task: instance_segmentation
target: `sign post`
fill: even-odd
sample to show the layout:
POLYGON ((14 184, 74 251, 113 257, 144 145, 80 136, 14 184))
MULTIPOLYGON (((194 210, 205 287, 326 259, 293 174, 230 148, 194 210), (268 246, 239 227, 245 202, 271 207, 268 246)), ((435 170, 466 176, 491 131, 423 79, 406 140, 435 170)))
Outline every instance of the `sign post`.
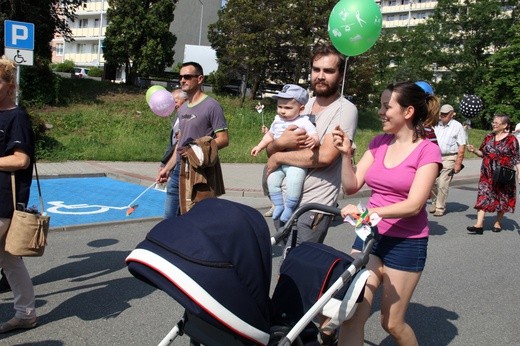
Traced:
MULTIPOLYGON (((32 23, 20 22, 18 21, 4 20, 4 55, 19 65, 33 66, 34 62, 34 57, 33 53, 34 47, 34 24, 32 23)), ((20 67, 17 70, 17 85, 19 85, 20 75, 20 67)), ((16 98, 16 104, 18 104, 18 89, 17 87, 16 98)))

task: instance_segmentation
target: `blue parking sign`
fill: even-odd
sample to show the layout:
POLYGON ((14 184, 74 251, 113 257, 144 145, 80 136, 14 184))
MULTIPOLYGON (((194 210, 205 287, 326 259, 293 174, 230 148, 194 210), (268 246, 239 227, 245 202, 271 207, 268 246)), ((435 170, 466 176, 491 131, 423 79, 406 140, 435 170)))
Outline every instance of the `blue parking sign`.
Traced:
POLYGON ((4 22, 4 40, 6 48, 11 48, 27 50, 34 50, 34 24, 30 23, 6 20, 4 22))

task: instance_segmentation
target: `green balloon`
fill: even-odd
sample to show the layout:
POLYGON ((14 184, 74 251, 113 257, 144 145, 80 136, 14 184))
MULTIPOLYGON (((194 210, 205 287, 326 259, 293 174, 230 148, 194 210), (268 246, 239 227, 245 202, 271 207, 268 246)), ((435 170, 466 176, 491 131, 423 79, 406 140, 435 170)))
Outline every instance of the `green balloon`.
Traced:
POLYGON ((338 51, 347 56, 355 56, 363 53, 372 47, 375 43, 380 35, 382 27, 382 16, 379 6, 372 0, 340 0, 334 7, 329 17, 328 28, 328 32, 332 43, 338 51))
POLYGON ((159 90, 165 90, 167 89, 162 86, 158 85, 153 85, 147 90, 146 95, 146 100, 148 104, 150 100, 152 94, 159 90))

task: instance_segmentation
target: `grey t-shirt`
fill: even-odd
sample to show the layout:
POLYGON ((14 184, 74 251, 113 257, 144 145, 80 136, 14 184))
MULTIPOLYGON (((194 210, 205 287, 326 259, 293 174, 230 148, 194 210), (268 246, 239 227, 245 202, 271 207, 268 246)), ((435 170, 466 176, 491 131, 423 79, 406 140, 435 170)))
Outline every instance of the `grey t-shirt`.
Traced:
POLYGON ((187 141, 195 140, 204 136, 208 136, 215 137, 215 133, 220 131, 227 130, 227 125, 222 108, 218 102, 211 97, 206 95, 204 99, 197 104, 189 106, 187 101, 179 107, 177 115, 179 119, 180 138, 178 142, 179 146, 185 146, 187 141))
MULTIPOLYGON (((308 203, 319 203, 331 206, 335 206, 340 191, 341 183, 341 156, 339 156, 330 166, 309 169, 304 183, 302 194, 302 199, 300 205, 308 203)), ((356 132, 358 119, 358 112, 355 105, 343 97, 340 97, 325 109, 319 113, 314 115, 315 123, 321 143, 323 143, 325 136, 333 131, 338 124, 349 136, 353 140, 356 132)), ((312 107, 315 101, 315 96, 307 102, 305 109, 304 114, 311 114, 312 107)))

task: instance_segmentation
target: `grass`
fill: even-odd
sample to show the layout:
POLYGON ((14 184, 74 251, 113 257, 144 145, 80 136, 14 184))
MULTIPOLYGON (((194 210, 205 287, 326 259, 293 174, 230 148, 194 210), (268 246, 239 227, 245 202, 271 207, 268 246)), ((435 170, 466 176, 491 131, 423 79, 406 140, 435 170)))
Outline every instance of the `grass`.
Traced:
MULTIPOLYGON (((38 159, 49 161, 80 160, 125 161, 160 161, 168 142, 171 118, 160 117, 152 113, 145 99, 146 89, 134 88, 86 79, 63 80, 67 84, 69 105, 61 107, 29 108, 30 114, 53 127, 38 138, 38 159)), ((231 163, 265 163, 267 158, 264 150, 257 158, 250 155, 250 150, 262 137, 261 129, 262 121, 268 126, 275 116, 275 105, 271 99, 260 100, 266 105, 263 115, 256 111, 255 106, 258 101, 245 100, 243 106, 238 98, 215 96, 222 106, 228 123, 230 140, 230 145, 220 152, 222 162, 231 163)), ((355 159, 359 159, 366 149, 370 140, 380 132, 380 122, 375 111, 360 110, 358 129, 355 141, 358 148, 355 159)), ((487 131, 474 129, 470 131, 470 143, 479 146, 487 131)), ((468 153, 467 157, 475 157, 468 153)))

